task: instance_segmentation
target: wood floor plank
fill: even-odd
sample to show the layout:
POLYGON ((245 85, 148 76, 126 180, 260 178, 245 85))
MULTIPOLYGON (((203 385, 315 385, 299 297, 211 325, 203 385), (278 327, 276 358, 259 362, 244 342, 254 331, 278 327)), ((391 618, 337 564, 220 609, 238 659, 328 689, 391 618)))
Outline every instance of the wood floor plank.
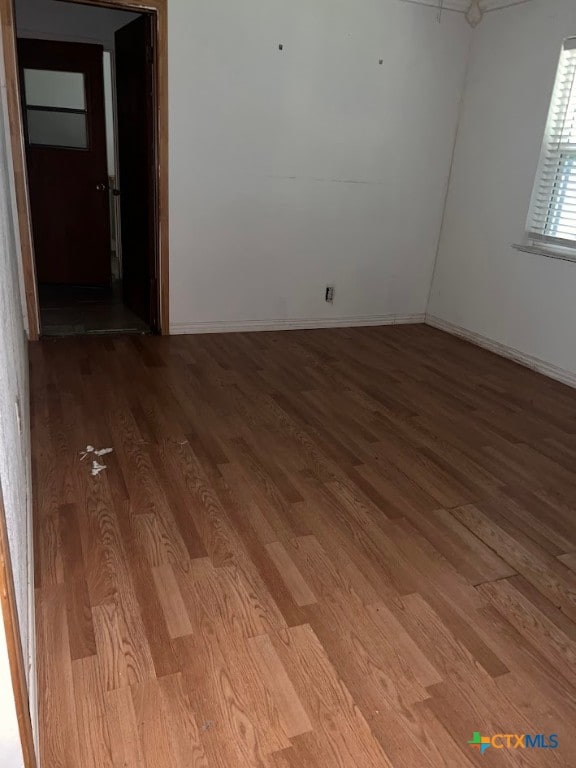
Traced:
POLYGON ((274 697, 265 684, 259 667, 250 651, 248 639, 236 634, 228 634, 219 627, 204 623, 200 637, 194 640, 189 637, 174 641, 182 664, 184 686, 196 715, 202 741, 209 763, 247 765, 258 765, 266 762, 268 756, 289 747, 290 743, 274 697))
POLYGON ((104 705, 110 737, 112 760, 114 768, 140 768, 145 764, 138 733, 138 728, 130 688, 126 687, 104 692, 104 705))
POLYGON ((186 571, 177 571, 176 578, 192 625, 195 629, 205 622, 222 625, 230 634, 238 633, 245 637, 257 636, 286 626, 283 616, 271 598, 269 592, 256 574, 231 567, 215 568, 208 558, 193 560, 186 571))
POLYGON ((171 565, 163 565, 152 568, 153 576, 161 606, 165 617, 169 636, 173 638, 193 634, 193 629, 173 571, 171 565))
POLYGON ((557 669, 575 688, 576 695, 576 642, 570 637, 565 635, 557 625, 549 618, 540 612, 536 606, 508 580, 504 579, 497 582, 481 585, 478 590, 489 599, 491 603, 526 639, 531 644, 537 648, 545 659, 557 669))
POLYGON ((516 572, 513 568, 453 516, 448 510, 438 509, 428 514, 416 513, 412 511, 407 514, 411 522, 455 568, 460 573, 473 585, 513 576, 516 572))
POLYGON ((71 656, 73 660, 82 658, 96 654, 96 648, 89 593, 85 576, 85 570, 81 539, 77 516, 77 511, 75 505, 63 505, 59 511, 59 527, 65 581, 68 622, 71 656))
POLYGON ((320 601, 331 596, 336 592, 349 595, 354 605, 360 600, 364 605, 377 602, 380 596, 351 557, 344 552, 337 542, 332 541, 326 547, 322 546, 316 536, 307 536, 294 539, 287 544, 291 558, 297 565, 300 571, 320 601))
POLYGON ((535 491, 525 488, 502 487, 495 492, 490 494, 490 498, 504 516, 517 527, 521 529, 548 552, 555 555, 565 553, 576 550, 576 532, 572 530, 574 515, 574 509, 564 510, 561 505, 555 504, 552 498, 547 498, 545 490, 539 489, 535 491))
MULTIPOLYGON (((250 525, 256 535, 264 545, 277 540, 282 534, 270 520, 267 505, 262 506, 256 498, 251 485, 247 481, 240 467, 234 463, 230 463, 226 466, 221 468, 222 475, 231 494, 235 499, 241 515, 250 525)), ((278 517, 274 515, 274 522, 278 517)))
POLYGON ((313 730, 313 728, 309 718, 281 662, 269 636, 263 635, 249 639, 249 645, 252 649, 257 663, 261 671, 265 684, 270 691, 275 700, 287 735, 291 738, 313 730))
POLYGON ((126 653, 126 632, 123 618, 118 602, 107 604, 102 604, 92 608, 97 652, 104 689, 110 691, 128 686, 133 682, 137 682, 130 676, 130 669, 126 653))
POLYGON ((558 560, 568 567, 571 570, 576 573, 576 553, 572 552, 570 553, 558 555, 558 560))
POLYGON ((471 756, 466 752, 470 750, 465 743, 458 744, 438 719, 426 706, 428 700, 414 704, 408 708, 400 711, 393 707, 384 707, 373 713, 370 723, 371 730, 384 747, 393 765, 412 765, 420 768, 441 765, 451 768, 472 768, 471 756))
POLYGON ((181 673, 162 677, 159 681, 161 700, 161 705, 166 715, 166 722, 181 768, 208 768, 208 763, 202 742, 200 732, 189 697, 185 691, 181 673))
POLYGON ((74 692, 78 725, 78 734, 80 749, 80 764, 92 768, 112 768, 113 764, 108 721, 106 717, 102 686, 97 657, 93 656, 73 661, 73 668, 74 692))
POLYGON ((576 712, 576 391, 428 326, 401 326, 169 337, 57 339, 31 348, 35 566, 40 742, 44 768, 414 768, 471 768, 495 759, 503 766, 573 768, 576 756, 571 734, 576 712), (559 733, 557 750, 505 750, 482 756, 467 744, 473 732, 559 733), (94 478, 79 453, 87 444, 114 449, 105 458, 106 469, 94 478))
POLYGON ((140 742, 141 753, 144 757, 146 768, 155 768, 159 766, 173 766, 180 768, 178 746, 171 737, 169 722, 169 718, 162 704, 160 682, 155 679, 133 685, 131 689, 134 709, 140 742))
MULTIPOLYGON (((474 732, 478 730, 478 720, 482 722, 482 733, 490 734, 507 733, 510 729, 509 723, 515 724, 511 730, 515 733, 538 733, 538 724, 522 711, 521 703, 513 703, 495 685, 482 687, 475 695, 471 695, 471 689, 466 680, 453 679, 434 687, 431 691, 431 698, 422 705, 428 707, 448 731, 456 743, 466 745, 474 732)), ((522 750, 522 761, 529 768, 537 768, 541 766, 555 766, 562 757, 549 750, 522 750)), ((504 766, 518 766, 518 760, 515 750, 501 749, 498 753, 499 763, 504 766)), ((471 757, 477 766, 481 765, 479 755, 471 757)))
POLYGON ((364 717, 357 707, 349 690, 339 678, 320 642, 310 627, 304 626, 290 628, 272 637, 274 646, 306 709, 311 714, 314 730, 297 738, 302 753, 309 755, 310 764, 315 764, 310 755, 315 753, 322 755, 322 761, 316 764, 344 766, 357 764, 382 767, 391 765, 384 751, 372 734, 364 717))
POLYGON ((40 734, 40 746, 44 767, 49 768, 72 768, 80 764, 80 751, 78 737, 77 716, 68 631, 65 586, 44 588, 43 593, 38 593, 37 609, 38 677, 39 690, 43 693, 39 698, 39 716, 42 727, 40 734))
POLYGON ((134 521, 135 535, 138 541, 138 548, 143 551, 147 560, 151 566, 160 566, 170 561, 169 557, 166 552, 164 538, 158 518, 155 514, 149 513, 138 514, 134 521))
POLYGON ((573 620, 576 620, 576 575, 556 559, 535 543, 521 531, 511 532, 509 527, 502 521, 496 522, 493 516, 488 516, 476 506, 469 505, 453 510, 453 514, 489 546, 511 565, 573 620))
POLYGON ((296 604, 300 606, 315 604, 317 601, 316 597, 290 557, 288 553, 281 542, 274 542, 265 546, 268 552, 277 568, 280 575, 291 593, 296 604))

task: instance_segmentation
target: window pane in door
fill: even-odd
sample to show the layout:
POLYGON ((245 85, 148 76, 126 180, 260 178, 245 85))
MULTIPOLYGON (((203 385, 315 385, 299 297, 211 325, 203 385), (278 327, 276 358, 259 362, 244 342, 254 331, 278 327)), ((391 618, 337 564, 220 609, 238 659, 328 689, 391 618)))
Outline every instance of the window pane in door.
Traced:
POLYGON ((77 72, 69 72, 24 68, 24 75, 26 104, 29 105, 59 108, 84 110, 86 106, 85 97, 84 74, 77 72))
POLYGON ((80 149, 87 149, 87 138, 86 117, 85 113, 64 112, 27 109, 28 140, 30 144, 64 147, 80 149))

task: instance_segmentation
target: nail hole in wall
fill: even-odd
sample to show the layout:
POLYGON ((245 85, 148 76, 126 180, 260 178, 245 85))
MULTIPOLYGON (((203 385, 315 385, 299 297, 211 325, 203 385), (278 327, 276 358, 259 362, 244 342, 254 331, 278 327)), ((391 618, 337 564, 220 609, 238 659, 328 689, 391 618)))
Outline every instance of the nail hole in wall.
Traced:
POLYGON ((281 50, 282 52, 284 47, 283 44, 279 44, 278 49, 279 47, 280 52, 281 50))

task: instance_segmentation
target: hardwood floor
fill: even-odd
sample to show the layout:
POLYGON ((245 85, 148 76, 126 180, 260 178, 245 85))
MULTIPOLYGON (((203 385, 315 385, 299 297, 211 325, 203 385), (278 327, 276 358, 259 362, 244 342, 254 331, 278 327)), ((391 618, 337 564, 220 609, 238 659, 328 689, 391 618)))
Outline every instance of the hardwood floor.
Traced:
POLYGON ((576 764, 576 391, 428 327, 397 327, 160 338, 123 337, 50 340, 31 345, 35 499, 36 593, 42 765, 46 768, 243 768, 373 768, 468 768, 481 765, 570 767, 576 764), (487 756, 468 744, 474 734, 558 734, 559 748, 490 749, 487 756), (115 449, 100 460, 108 467, 94 478, 79 452, 88 444, 115 449))

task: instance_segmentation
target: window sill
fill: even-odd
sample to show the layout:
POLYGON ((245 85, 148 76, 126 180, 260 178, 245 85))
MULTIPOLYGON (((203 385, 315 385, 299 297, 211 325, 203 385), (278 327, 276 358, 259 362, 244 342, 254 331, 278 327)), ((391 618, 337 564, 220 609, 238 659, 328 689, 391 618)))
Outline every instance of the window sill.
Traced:
POLYGON ((573 262, 576 262, 576 252, 572 252, 568 250, 558 251, 554 251, 541 247, 524 244, 512 244, 512 246, 515 250, 554 259, 573 262))

